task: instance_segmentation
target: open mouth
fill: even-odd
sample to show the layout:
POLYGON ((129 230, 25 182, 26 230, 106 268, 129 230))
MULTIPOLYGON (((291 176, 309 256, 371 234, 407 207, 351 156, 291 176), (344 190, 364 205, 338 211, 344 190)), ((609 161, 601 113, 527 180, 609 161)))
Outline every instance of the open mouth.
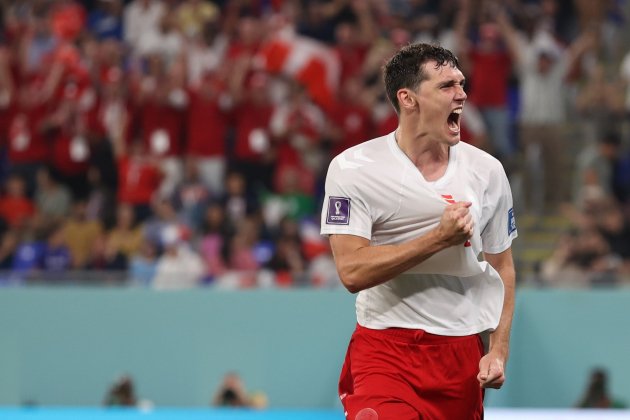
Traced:
POLYGON ((454 110, 448 115, 447 122, 450 131, 455 133, 459 133, 460 129, 460 122, 462 110, 463 109, 459 108, 454 110))

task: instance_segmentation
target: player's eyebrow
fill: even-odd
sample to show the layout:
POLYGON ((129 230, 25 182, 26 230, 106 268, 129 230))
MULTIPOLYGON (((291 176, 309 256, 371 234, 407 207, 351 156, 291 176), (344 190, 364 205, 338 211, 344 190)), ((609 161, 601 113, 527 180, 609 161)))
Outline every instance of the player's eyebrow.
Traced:
POLYGON ((454 84, 459 84, 464 87, 466 80, 467 79, 463 78, 459 81, 453 79, 443 82, 438 85, 440 88, 445 87, 450 87, 456 85, 454 84))

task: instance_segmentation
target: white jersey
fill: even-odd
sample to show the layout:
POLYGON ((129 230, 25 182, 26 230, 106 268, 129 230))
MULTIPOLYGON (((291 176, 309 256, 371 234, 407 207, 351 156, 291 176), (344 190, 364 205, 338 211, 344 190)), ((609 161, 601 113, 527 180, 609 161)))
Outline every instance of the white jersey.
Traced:
POLYGON ((467 335, 497 328, 501 314, 504 295, 503 283, 498 273, 487 263, 477 259, 481 251, 495 254, 507 250, 517 235, 509 183, 500 162, 488 154, 468 144, 461 142, 450 148, 448 167, 444 175, 435 182, 427 182, 421 173, 398 146, 393 133, 345 150, 330 163, 326 181, 326 195, 321 217, 321 233, 325 235, 336 234, 356 235, 370 240, 371 245, 400 244, 424 235, 437 226, 448 202, 472 201, 470 209, 474 222, 474 236, 464 244, 445 249, 415 267, 387 282, 359 292, 356 302, 357 322, 364 327, 379 329, 394 327, 422 329, 430 333, 453 336, 467 335))

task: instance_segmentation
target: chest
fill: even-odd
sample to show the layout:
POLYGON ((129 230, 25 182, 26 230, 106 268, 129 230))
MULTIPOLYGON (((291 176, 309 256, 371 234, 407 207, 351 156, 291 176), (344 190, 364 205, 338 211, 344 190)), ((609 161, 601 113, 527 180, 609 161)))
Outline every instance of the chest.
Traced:
MULTIPOLYGON (((469 209, 476 227, 480 227, 483 219, 484 198, 485 188, 484 183, 474 174, 467 174, 465 170, 450 174, 448 179, 442 179, 435 183, 426 182, 419 173, 410 172, 401 178, 398 188, 388 190, 383 194, 377 207, 373 209, 373 237, 376 241, 384 243, 394 243, 407 241, 426 233, 437 226, 447 205, 462 201, 468 201, 472 203, 469 209)), ((475 229, 476 236, 482 229, 475 229)))

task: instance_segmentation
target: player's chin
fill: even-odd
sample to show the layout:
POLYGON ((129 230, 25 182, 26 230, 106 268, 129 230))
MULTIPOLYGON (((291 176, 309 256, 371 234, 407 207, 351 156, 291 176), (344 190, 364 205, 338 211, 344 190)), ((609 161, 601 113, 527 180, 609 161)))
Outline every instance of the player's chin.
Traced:
POLYGON ((446 142, 449 146, 454 146, 458 144, 461 140, 460 136, 459 135, 455 136, 453 135, 451 135, 447 137, 446 142))
POLYGON ((461 141, 461 134, 459 130, 453 131, 455 130, 448 129, 446 133, 445 139, 446 143, 450 146, 454 146, 455 145, 461 141))

